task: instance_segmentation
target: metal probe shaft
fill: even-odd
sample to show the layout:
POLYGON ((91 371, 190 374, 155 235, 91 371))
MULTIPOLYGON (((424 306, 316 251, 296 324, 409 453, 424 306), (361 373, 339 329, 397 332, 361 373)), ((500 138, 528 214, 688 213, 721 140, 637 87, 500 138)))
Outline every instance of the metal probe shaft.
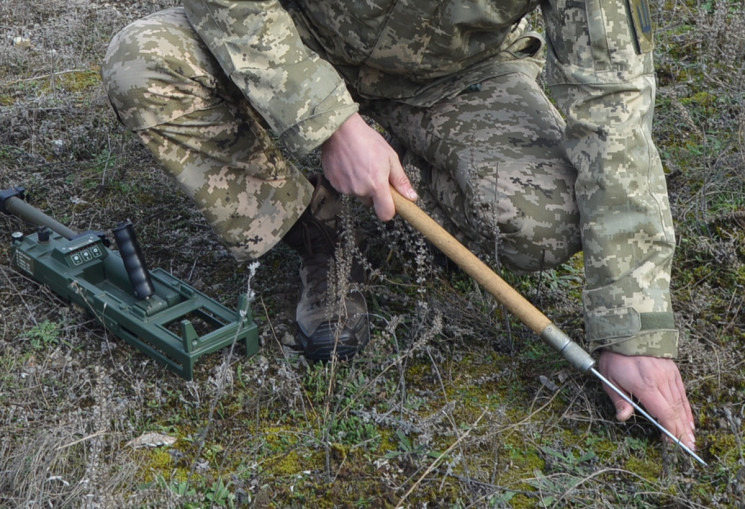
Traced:
POLYGON ((709 465, 692 450, 684 444, 668 430, 654 419, 653 417, 637 404, 629 397, 597 371, 595 368, 591 368, 590 371, 617 394, 630 404, 642 415, 653 424, 662 432, 667 435, 670 439, 704 466, 708 466, 709 465))
POLYGON ((400 195, 392 186, 391 192, 397 212, 439 249, 524 323, 574 367, 583 372, 591 372, 627 402, 684 450, 704 466, 708 466, 703 460, 612 383, 605 378, 594 368, 595 362, 594 358, 562 331, 547 317, 502 279, 496 273, 412 202, 400 195))
POLYGON ((585 373, 592 373, 637 410, 642 415, 646 418, 684 450, 690 454, 698 461, 706 466, 707 464, 668 430, 658 422, 649 414, 611 382, 601 375, 595 368, 595 359, 553 323, 549 323, 540 334, 541 339, 562 355, 572 366, 585 373))

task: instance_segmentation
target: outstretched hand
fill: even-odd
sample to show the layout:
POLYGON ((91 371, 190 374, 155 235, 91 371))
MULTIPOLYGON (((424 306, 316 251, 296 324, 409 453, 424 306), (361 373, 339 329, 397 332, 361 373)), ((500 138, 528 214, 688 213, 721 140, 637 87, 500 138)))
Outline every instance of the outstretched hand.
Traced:
POLYGON ((322 145, 322 162, 326 176, 334 188, 341 193, 359 197, 365 204, 374 206, 377 216, 384 221, 392 219, 396 213, 390 189, 391 185, 408 200, 417 200, 417 195, 403 169, 397 153, 378 132, 369 126, 359 114, 354 114, 322 145))
MULTIPOLYGON (((693 415, 678 368, 673 360, 646 356, 628 356, 603 350, 599 358, 598 369, 607 379, 629 395, 636 397, 649 413, 684 444, 692 450, 695 450, 695 428, 693 415)), ((604 384, 604 389, 614 403, 616 410, 616 418, 621 421, 626 421, 633 413, 633 407, 604 384)))

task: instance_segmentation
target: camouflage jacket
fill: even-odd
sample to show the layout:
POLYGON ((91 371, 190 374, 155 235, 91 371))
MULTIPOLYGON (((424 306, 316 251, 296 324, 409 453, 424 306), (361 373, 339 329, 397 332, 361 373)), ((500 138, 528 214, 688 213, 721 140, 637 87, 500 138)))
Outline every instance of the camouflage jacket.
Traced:
MULTIPOLYGON (((500 61, 500 54, 520 53, 524 27, 520 20, 541 2, 537 0, 473 0, 469 1, 397 0, 350 1, 346 0, 184 0, 184 7, 189 21, 225 71, 240 88, 286 148, 299 158, 324 143, 357 108, 362 98, 388 98, 424 107, 500 72, 514 71, 521 58, 500 61)), ((550 44, 546 76, 554 100, 567 119, 565 152, 578 171, 576 198, 580 212, 586 279, 584 298, 586 331, 592 349, 604 347, 620 353, 675 357, 678 339, 670 302, 669 285, 675 239, 662 166, 651 135, 655 90, 647 0, 570 2, 549 0, 542 3, 550 44), (634 31, 629 31, 629 12, 634 19, 634 31)))
POLYGON ((496 54, 520 38, 525 26, 520 20, 540 2, 533 0, 494 2, 449 2, 446 7, 430 0, 354 2, 354 14, 350 15, 349 2, 344 0, 227 1, 223 0, 184 0, 187 17, 230 77, 237 83, 288 149, 300 157, 320 145, 357 109, 351 90, 361 98, 387 98, 424 107, 490 76, 512 70, 521 63, 517 60, 501 66, 496 54))

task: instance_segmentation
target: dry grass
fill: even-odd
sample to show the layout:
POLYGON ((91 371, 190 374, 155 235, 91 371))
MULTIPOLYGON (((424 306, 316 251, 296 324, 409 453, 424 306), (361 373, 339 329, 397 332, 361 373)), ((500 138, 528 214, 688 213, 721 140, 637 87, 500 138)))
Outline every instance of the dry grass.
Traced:
MULTIPOLYGON (((250 359, 224 351, 199 360, 194 381, 186 383, 105 331, 90 317, 10 267, 8 242, 0 243, 0 505, 7 507, 332 507, 745 507, 743 314, 745 198, 745 90, 742 83, 745 48, 745 16, 742 1, 675 0, 659 5, 657 62, 660 86, 655 135, 663 155, 679 237, 673 296, 685 337, 680 364, 698 420, 699 452, 711 465, 702 469, 682 453, 662 445, 655 429, 641 419, 627 424, 614 423, 611 405, 596 382, 572 371, 463 274, 442 267, 422 239, 399 220, 383 226, 352 202, 354 220, 384 247, 346 255, 364 258, 371 278, 366 286, 374 336, 365 354, 349 364, 309 365, 282 346, 289 335, 298 282, 283 275, 294 273, 298 261, 281 247, 262 259, 251 288, 258 294, 252 306, 262 339, 261 353, 250 359), (176 438, 174 445, 137 448, 126 445, 147 431, 176 438)), ((248 267, 235 264, 191 204, 183 199, 135 140, 117 125, 102 93, 97 67, 112 34, 131 20, 178 1, 0 1, 0 187, 25 184, 35 205, 76 230, 109 230, 122 220, 132 219, 151 267, 161 267, 231 307, 246 289, 248 267)), ((560 270, 527 277, 503 275, 566 331, 581 336, 579 261, 560 270)), ((0 232, 29 231, 16 217, 0 216, 0 232)))

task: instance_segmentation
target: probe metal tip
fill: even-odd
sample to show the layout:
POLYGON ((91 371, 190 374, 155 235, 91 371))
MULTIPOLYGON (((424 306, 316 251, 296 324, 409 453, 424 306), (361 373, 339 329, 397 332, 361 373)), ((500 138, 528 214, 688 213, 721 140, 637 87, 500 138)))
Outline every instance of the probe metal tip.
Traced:
POLYGON ((633 406, 636 410, 653 424, 676 444, 705 467, 709 465, 691 449, 682 442, 648 413, 612 383, 599 373, 595 368, 591 368, 590 371, 610 388, 627 402, 633 406))

